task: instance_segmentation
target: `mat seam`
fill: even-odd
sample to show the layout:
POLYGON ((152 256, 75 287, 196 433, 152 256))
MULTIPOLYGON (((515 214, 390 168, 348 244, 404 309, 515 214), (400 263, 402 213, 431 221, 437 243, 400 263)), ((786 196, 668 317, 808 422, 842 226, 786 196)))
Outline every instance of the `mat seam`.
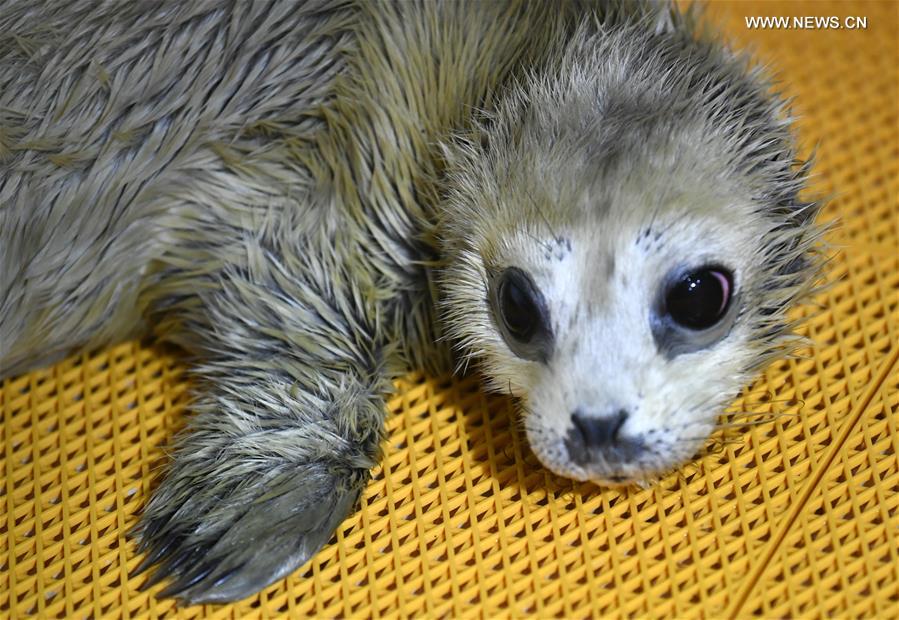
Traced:
POLYGON ((871 403, 883 387, 892 370, 899 364, 899 347, 897 347, 881 367, 873 386, 868 388, 861 400, 852 412, 837 441, 831 444, 829 452, 825 454, 820 465, 802 491, 799 500, 794 504, 795 508, 788 513, 781 526, 766 548, 763 556, 749 576, 747 585, 736 598, 736 604, 725 613, 726 617, 734 619, 739 617, 746 603, 758 584, 764 571, 768 568, 776 550, 780 548, 781 544, 807 506, 810 499, 838 454, 858 424, 863 418, 871 403))

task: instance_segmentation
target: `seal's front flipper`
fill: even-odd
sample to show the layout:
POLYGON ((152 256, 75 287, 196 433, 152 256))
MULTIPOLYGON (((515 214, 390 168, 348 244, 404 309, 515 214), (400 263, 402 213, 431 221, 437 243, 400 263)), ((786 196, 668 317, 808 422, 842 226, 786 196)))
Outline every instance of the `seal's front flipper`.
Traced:
POLYGON ((235 369, 225 383, 208 381, 187 429, 177 440, 170 469, 148 504, 135 533, 145 557, 136 572, 158 565, 144 587, 169 580, 160 596, 174 596, 188 603, 233 601, 251 595, 302 565, 329 540, 335 528, 353 509, 377 461, 384 413, 380 376, 341 375, 342 381, 330 383, 330 390, 314 395, 296 388, 296 382, 269 378, 263 391, 233 390, 230 382, 240 375, 235 369), (268 401, 246 399, 248 394, 267 397, 268 401))
POLYGON ((169 538, 160 534, 177 526, 170 520, 178 514, 169 515, 169 523, 156 522, 152 517, 144 524, 143 537, 149 552, 143 568, 157 560, 160 565, 147 583, 151 585, 166 577, 172 579, 159 595, 165 597, 173 596, 187 603, 219 603, 241 599, 284 577, 303 564, 327 542, 336 528, 354 507, 368 477, 368 470, 330 469, 326 463, 316 463, 278 474, 265 482, 245 480, 244 484, 257 487, 262 493, 247 504, 233 506, 231 523, 222 528, 222 513, 215 507, 208 513, 209 523, 198 522, 194 532, 186 536, 169 538))
POLYGON ((337 265, 310 274, 300 267, 296 251, 302 249, 305 258, 327 265, 344 253, 332 244, 317 251, 318 237, 298 240, 290 221, 273 225, 274 237, 247 235, 233 241, 234 247, 202 247, 212 255, 200 261, 194 249, 157 274, 160 283, 146 292, 151 321, 166 339, 185 348, 195 361, 192 368, 196 398, 187 428, 176 440, 169 469, 147 505, 136 532, 145 557, 139 569, 159 565, 146 584, 168 581, 162 596, 175 596, 190 603, 231 601, 246 597, 298 568, 325 543, 353 507, 379 458, 386 406, 384 396, 390 389, 395 360, 390 335, 378 321, 385 321, 367 292, 355 284, 354 276, 337 265), (193 266, 199 263, 221 267, 210 275, 193 266))

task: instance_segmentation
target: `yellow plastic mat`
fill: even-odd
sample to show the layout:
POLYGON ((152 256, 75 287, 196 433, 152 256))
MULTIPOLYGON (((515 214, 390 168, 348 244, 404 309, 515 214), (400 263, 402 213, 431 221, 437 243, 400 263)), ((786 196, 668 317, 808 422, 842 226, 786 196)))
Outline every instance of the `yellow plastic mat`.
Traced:
POLYGON ((125 536, 147 498, 166 443, 184 421, 187 383, 176 352, 130 342, 4 382, 0 394, 4 483, 0 492, 0 617, 178 617, 265 618, 285 615, 330 617, 595 616, 682 617, 899 617, 899 158, 899 3, 887 2, 711 3, 708 17, 741 46, 747 44, 780 75, 780 89, 795 97, 804 154, 818 143, 814 192, 834 196, 823 217, 841 221, 830 238, 838 251, 828 270, 834 284, 820 299, 803 331, 818 344, 801 359, 775 363, 734 407, 769 414, 763 423, 731 431, 720 448, 648 489, 605 490, 556 478, 540 467, 516 427, 510 402, 482 394, 476 380, 406 378, 392 401, 385 460, 368 489, 361 509, 340 527, 334 540, 302 570, 238 605, 181 608, 137 589, 145 578, 127 578, 140 559, 125 536), (865 29, 749 29, 746 16, 866 17, 865 29))

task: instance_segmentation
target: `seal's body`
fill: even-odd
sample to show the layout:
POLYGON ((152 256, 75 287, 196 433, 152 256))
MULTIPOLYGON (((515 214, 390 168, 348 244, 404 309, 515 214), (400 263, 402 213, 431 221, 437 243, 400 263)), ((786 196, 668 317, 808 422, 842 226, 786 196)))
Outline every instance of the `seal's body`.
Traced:
POLYGON ((691 456, 714 427, 717 413, 759 365, 781 349, 787 335, 783 312, 810 286, 815 207, 796 198, 802 184, 782 106, 742 59, 693 34, 688 20, 669 7, 631 2, 248 2, 60 3, 51 0, 0 7, 0 376, 16 374, 82 347, 97 346, 146 329, 184 348, 193 360, 198 392, 189 428, 178 440, 170 470, 146 509, 139 530, 146 565, 160 564, 152 579, 172 578, 165 592, 191 602, 240 599, 290 572, 319 548, 354 505, 377 458, 386 393, 394 376, 410 365, 433 368, 447 359, 443 341, 456 342, 462 361, 477 360, 492 387, 519 396, 530 443, 546 466, 569 477, 616 483, 647 479, 691 456))

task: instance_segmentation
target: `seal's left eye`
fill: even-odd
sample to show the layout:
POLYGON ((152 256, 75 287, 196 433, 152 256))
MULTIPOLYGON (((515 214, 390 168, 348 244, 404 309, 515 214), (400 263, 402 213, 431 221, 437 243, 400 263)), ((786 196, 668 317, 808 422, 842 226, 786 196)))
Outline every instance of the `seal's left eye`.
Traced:
POLYGON ((732 274, 723 268, 707 267, 685 274, 668 289, 665 299, 666 310, 670 317, 678 324, 689 329, 698 330, 706 329, 713 326, 724 316, 729 304, 733 287, 732 274))
POLYGON ((492 305, 496 320, 504 339, 511 350, 520 357, 531 360, 546 360, 551 352, 552 346, 552 335, 549 323, 549 315, 543 296, 529 275, 518 267, 509 267, 502 272, 494 282, 492 305))

